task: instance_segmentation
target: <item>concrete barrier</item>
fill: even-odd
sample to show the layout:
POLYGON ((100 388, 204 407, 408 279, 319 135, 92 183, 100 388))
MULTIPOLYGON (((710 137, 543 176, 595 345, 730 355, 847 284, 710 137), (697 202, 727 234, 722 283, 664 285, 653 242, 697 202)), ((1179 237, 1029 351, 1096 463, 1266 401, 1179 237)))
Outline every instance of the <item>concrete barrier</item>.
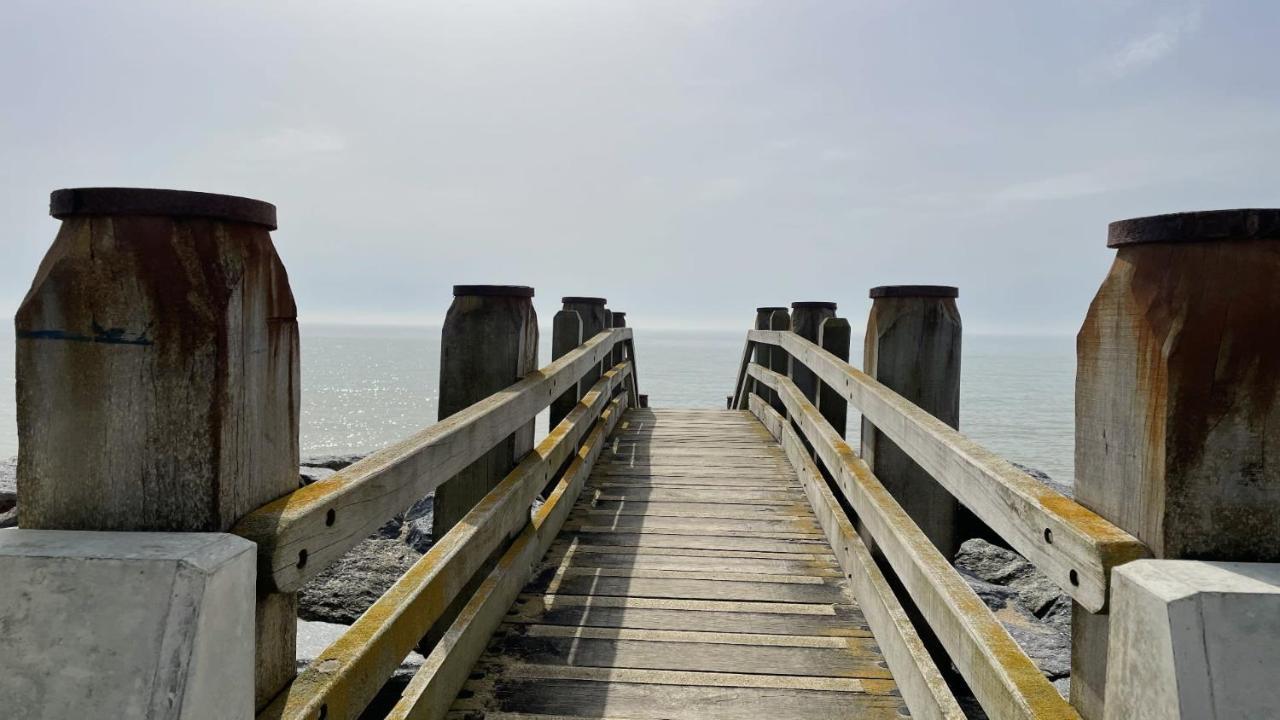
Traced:
POLYGON ((1119 567, 1114 574, 1104 716, 1109 720, 1200 720, 1278 717, 1280 696, 1280 564, 1216 562, 1177 560, 1141 560, 1119 567))
POLYGON ((0 530, 0 716, 35 720, 102 716, 156 719, 243 719, 253 717, 254 706, 255 545, 241 538, 221 533, 159 533, 21 530, 0 530))

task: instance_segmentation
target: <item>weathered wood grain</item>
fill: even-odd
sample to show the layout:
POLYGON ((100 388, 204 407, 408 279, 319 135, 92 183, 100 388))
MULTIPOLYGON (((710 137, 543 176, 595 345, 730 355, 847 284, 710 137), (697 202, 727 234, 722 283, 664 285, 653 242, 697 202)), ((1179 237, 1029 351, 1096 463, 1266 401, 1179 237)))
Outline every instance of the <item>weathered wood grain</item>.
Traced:
POLYGON ((1076 719, 1080 716, 1058 693, 970 587, 846 443, 834 431, 789 379, 754 365, 753 376, 777 392, 789 409, 789 418, 809 440, 837 486, 873 538, 896 575, 989 716, 1033 720, 1052 718, 1076 719))
POLYGON ((232 531, 259 544, 260 585, 283 591, 295 590, 387 521, 485 453, 491 447, 527 423, 555 397, 611 352, 611 342, 619 335, 629 336, 629 328, 598 334, 577 349, 505 389, 405 440, 380 450, 326 479, 295 491, 248 514, 232 531))
POLYGON ((780 346, 811 368, 825 382, 838 390, 873 423, 973 512, 1084 607, 1095 613, 1105 608, 1111 567, 1150 554, 1144 544, 1098 515, 1031 478, 1011 464, 929 415, 855 368, 792 333, 750 331, 755 341, 780 346))

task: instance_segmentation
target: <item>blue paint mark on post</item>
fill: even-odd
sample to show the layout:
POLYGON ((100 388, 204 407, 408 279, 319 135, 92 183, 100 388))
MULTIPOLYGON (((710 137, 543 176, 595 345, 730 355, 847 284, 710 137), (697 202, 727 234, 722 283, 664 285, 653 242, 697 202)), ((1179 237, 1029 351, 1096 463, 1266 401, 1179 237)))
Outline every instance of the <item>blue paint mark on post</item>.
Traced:
POLYGON ((22 339, 51 340, 144 346, 150 346, 154 342, 147 338, 145 330, 134 337, 126 337, 125 329, 119 328, 104 329, 99 327, 95 324, 95 331, 100 331, 93 335, 88 335, 73 333, 62 330, 18 330, 16 334, 17 338, 22 339))

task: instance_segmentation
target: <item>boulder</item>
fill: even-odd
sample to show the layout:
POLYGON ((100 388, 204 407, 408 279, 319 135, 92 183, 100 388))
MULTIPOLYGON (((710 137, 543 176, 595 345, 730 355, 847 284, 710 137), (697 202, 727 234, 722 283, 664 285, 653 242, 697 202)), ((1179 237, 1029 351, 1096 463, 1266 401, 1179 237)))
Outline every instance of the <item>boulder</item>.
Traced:
POLYGON ((16 464, 16 458, 0 461, 0 516, 13 509, 17 503, 16 464))
POLYGON ((300 482, 300 486, 304 486, 327 478, 333 475, 336 471, 328 468, 315 466, 302 465, 299 469, 300 482))
POLYGON ((299 592, 299 618, 307 620, 349 624, 353 622, 405 572, 420 558, 421 554, 397 539, 370 538, 363 541, 305 585, 299 592))
POLYGON ((954 562, 956 568, 985 582, 1011 589, 1017 593, 1019 602, 1028 612, 1037 617, 1043 616, 1062 594, 1058 586, 1016 552, 992 544, 982 539, 970 539, 962 544, 954 562))
POLYGON ((350 454, 348 455, 325 455, 306 458, 301 464, 306 467, 317 468, 322 468, 335 471, 343 469, 351 465, 360 460, 366 456, 359 454, 350 454))
POLYGON ((1013 465, 1048 487, 1070 498, 1074 498, 1074 490, 1073 485, 1061 482, 1055 480, 1046 473, 1040 470, 1014 462, 1013 465))

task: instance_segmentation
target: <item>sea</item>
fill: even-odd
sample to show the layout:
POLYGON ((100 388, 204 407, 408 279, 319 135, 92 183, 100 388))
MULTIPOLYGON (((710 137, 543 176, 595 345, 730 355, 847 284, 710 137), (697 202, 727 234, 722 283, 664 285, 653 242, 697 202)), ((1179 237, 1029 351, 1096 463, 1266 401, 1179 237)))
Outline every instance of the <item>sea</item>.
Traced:
MULTIPOLYGON (((302 378, 301 456, 367 453, 422 429, 437 420, 440 329, 436 327, 301 325, 302 378)), ((1073 477, 1074 339, 1070 336, 969 335, 963 339, 960 431, 1005 458, 1042 471, 1069 485, 1073 477)), ((641 392, 648 394, 651 407, 723 407, 734 383, 746 335, 738 331, 651 329, 635 328, 636 363, 641 392)), ((17 454, 13 338, 0 341, 0 460, 17 454)), ((550 361, 550 328, 540 333, 540 365, 550 361)), ((855 442, 859 423, 852 412, 849 421, 849 438, 855 442)), ((537 434, 546 434, 546 412, 537 419, 537 434)), ((851 362, 860 367, 861 347, 854 347, 851 362)))

